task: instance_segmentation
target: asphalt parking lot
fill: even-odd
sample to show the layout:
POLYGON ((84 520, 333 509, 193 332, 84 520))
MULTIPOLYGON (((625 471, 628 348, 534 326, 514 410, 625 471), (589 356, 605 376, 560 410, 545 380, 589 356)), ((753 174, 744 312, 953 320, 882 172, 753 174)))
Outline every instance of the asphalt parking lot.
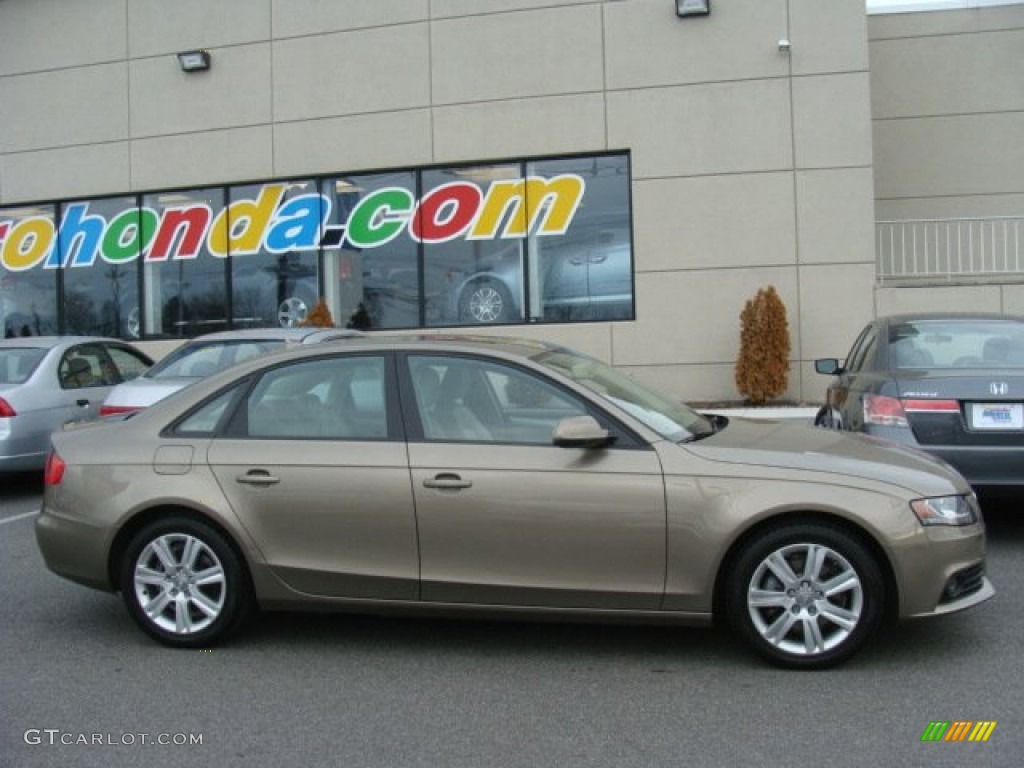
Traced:
POLYGON ((725 633, 669 628, 498 623, 283 614, 260 617, 238 641, 210 651, 172 651, 154 644, 133 625, 119 599, 65 582, 45 570, 34 542, 33 517, 40 504, 38 476, 0 479, 0 766, 467 766, 1019 766, 1024 745, 1024 611, 1024 512, 1012 503, 986 509, 990 531, 989 571, 999 593, 993 600, 965 614, 888 629, 848 665, 819 674, 786 672, 765 666, 725 633), (922 743, 921 736, 931 721, 996 721, 987 743, 922 743))

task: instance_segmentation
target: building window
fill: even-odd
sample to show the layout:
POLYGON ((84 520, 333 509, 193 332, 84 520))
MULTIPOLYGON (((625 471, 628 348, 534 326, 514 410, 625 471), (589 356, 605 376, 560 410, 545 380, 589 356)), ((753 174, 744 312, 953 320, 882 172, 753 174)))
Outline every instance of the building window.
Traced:
POLYGON ((5 337, 47 335, 57 333, 58 325, 57 265, 52 263, 55 237, 55 209, 52 204, 4 209, 0 209, 0 314, 5 337))
POLYGON ((298 325, 323 296, 336 325, 365 329, 624 320, 635 317, 628 154, 610 153, 601 155, 351 175, 164 192, 0 210, 0 308, 7 333, 91 333, 132 338, 184 338, 224 329, 298 325))

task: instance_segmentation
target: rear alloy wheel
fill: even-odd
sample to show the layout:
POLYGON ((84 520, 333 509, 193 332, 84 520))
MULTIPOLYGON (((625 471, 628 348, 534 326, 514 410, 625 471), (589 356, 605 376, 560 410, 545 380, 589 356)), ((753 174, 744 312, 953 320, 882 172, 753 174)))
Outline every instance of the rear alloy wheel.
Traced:
POLYGON ((460 320, 483 324, 488 324, 504 322, 508 321, 513 311, 511 294, 501 282, 489 279, 481 279, 468 286, 461 295, 459 306, 460 320))
POLYGON ((120 583, 124 599, 131 615, 148 634, 166 645, 189 648, 207 646, 225 637, 238 628, 251 611, 253 600, 247 574, 235 552, 218 532, 205 524, 191 519, 174 517, 158 521, 147 526, 136 535, 128 546, 121 566, 120 583))
POLYGON ((868 639, 880 622, 884 598, 883 578, 876 560, 858 540, 839 528, 829 524, 808 522, 786 526, 754 540, 740 553, 728 586, 727 607, 731 624, 740 637, 757 652, 776 665, 789 668, 820 669, 836 665, 853 655, 868 639))

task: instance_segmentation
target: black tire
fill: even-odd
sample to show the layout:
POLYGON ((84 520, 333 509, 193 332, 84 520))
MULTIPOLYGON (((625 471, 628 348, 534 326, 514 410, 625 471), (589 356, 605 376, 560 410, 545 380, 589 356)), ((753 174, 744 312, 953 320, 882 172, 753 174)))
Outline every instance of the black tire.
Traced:
POLYGON ((816 415, 814 421, 815 426, 828 429, 841 429, 841 424, 836 417, 836 413, 829 406, 823 406, 816 415))
POLYGON ((859 540, 839 527, 823 522, 792 523, 749 541, 738 555, 728 579, 725 605, 729 622, 736 634, 757 653, 777 666, 798 669, 825 669, 841 663, 857 652, 876 630, 882 618, 885 598, 883 577, 875 557, 859 540), (843 587, 837 586, 836 580, 844 576, 843 587), (786 566, 790 569, 786 575, 778 573, 786 566), (756 589, 757 605, 752 598, 756 589))
POLYGON ((254 604, 253 593, 248 573, 243 563, 222 535, 207 524, 186 517, 169 517, 150 523, 137 533, 126 548, 120 571, 121 591, 130 614, 146 633, 165 645, 182 648, 208 647, 226 638, 239 629, 252 612, 254 604))
POLYGON ((471 283, 464 288, 459 299, 459 318, 462 322, 478 324, 491 324, 511 322, 514 312, 513 298, 509 290, 501 281, 483 277, 471 283))

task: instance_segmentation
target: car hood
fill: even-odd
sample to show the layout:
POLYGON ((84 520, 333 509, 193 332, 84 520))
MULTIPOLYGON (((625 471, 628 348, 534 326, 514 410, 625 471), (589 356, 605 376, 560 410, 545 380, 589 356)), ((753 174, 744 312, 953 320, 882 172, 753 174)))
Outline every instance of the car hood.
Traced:
POLYGON ((141 377, 116 386, 111 390, 104 402, 108 406, 122 406, 147 407, 184 388, 201 380, 194 378, 187 378, 151 379, 141 377))
POLYGON ((709 461, 815 472, 875 481, 901 487, 921 496, 934 496, 970 492, 970 487, 958 473, 944 462, 928 454, 876 438, 781 421, 732 418, 724 429, 698 442, 683 445, 687 450, 709 461))

